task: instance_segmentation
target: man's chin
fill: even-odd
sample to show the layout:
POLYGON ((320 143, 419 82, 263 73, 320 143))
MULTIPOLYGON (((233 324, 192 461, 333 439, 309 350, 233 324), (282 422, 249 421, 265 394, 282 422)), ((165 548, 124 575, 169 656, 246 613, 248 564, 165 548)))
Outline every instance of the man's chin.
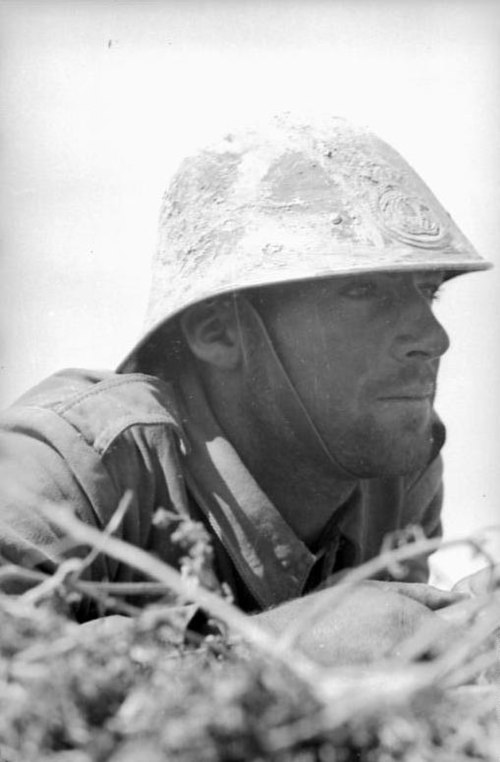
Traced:
POLYGON ((415 433, 405 429, 397 431, 391 430, 384 430, 372 431, 363 438, 359 437, 355 447, 346 446, 337 454, 338 461, 348 472, 360 478, 377 478, 405 476, 425 468, 430 461, 434 453, 434 440, 430 424, 424 432, 415 433))
POLYGON ((432 442, 430 442, 424 447, 420 446, 412 449, 408 449, 402 448, 397 454, 392 454, 386 458, 384 462, 379 462, 374 470, 381 476, 385 477, 394 476, 405 476, 423 469, 427 466, 430 460, 432 451, 432 442))
POLYGON ((421 450, 408 452, 401 452, 384 457, 379 454, 375 456, 365 455, 358 458, 355 462, 351 462, 350 466, 343 466, 360 479, 398 477, 406 476, 421 470, 429 463, 431 451, 431 447, 428 447, 425 451, 421 450))

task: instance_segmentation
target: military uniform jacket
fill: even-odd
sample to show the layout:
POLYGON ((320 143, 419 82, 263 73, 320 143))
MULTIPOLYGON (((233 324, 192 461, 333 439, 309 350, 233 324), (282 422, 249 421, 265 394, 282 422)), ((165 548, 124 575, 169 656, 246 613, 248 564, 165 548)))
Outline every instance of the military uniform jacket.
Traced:
MULTIPOLYGON (((204 523, 214 546, 214 575, 231 588, 236 604, 248 612, 264 610, 312 590, 332 573, 359 564, 378 554, 386 534, 410 525, 419 525, 429 538, 441 533, 442 471, 441 458, 436 452, 426 468, 408 477, 360 480, 347 502, 335 514, 313 551, 299 539, 259 487, 220 428, 199 388, 189 393, 189 410, 173 385, 149 375, 67 370, 50 377, 25 395, 2 415, 0 438, 0 554, 2 561, 53 572, 61 559, 61 532, 37 508, 37 503, 69 505, 83 521, 102 529, 107 525, 125 493, 129 495, 128 508, 116 535, 149 551, 178 568, 182 551, 171 537, 178 524, 174 516, 188 516, 204 523), (157 509, 164 508, 172 520, 154 521, 157 509)), ((133 581, 138 578, 136 570, 100 554, 85 572, 87 580, 133 581)), ((410 563, 407 581, 427 581, 427 559, 421 558, 410 563)), ((77 614, 80 620, 91 616, 88 603, 83 602, 77 614)))

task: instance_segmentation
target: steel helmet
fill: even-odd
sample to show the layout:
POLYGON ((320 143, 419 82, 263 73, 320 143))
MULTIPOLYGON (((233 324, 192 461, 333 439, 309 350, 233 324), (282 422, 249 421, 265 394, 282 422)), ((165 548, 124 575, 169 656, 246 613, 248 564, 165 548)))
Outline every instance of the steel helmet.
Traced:
POLYGON ((481 258, 419 176, 395 150, 369 131, 336 117, 303 120, 286 114, 276 117, 262 128, 228 134, 223 140, 183 160, 164 197, 160 215, 158 250, 153 262, 153 281, 143 338, 118 369, 123 372, 135 369, 134 359, 159 327, 190 305, 214 296, 251 287, 375 271, 440 270, 455 273, 489 268, 490 264, 481 258))

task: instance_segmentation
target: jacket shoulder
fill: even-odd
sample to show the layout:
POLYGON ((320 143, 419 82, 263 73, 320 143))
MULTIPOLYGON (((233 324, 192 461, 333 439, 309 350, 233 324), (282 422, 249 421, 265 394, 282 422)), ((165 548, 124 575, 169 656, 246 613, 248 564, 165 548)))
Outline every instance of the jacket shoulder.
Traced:
POLYGON ((107 371, 95 371, 76 369, 66 369, 46 379, 21 397, 12 407, 10 413, 15 416, 23 410, 34 409, 50 411, 71 425, 99 454, 103 455, 116 438, 129 427, 139 425, 164 424, 176 429, 182 437, 179 411, 172 386, 156 377, 139 373, 123 374, 107 371))

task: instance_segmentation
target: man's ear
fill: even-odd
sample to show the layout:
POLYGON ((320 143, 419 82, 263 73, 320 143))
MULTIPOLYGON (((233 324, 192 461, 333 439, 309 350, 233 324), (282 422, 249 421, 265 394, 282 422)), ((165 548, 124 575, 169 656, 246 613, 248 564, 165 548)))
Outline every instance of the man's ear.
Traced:
POLYGON ((222 370, 234 370, 240 362, 242 351, 240 333, 236 311, 236 306, 233 300, 215 298, 195 305, 187 309, 182 315, 180 319, 181 328, 189 348, 197 358, 222 370))

